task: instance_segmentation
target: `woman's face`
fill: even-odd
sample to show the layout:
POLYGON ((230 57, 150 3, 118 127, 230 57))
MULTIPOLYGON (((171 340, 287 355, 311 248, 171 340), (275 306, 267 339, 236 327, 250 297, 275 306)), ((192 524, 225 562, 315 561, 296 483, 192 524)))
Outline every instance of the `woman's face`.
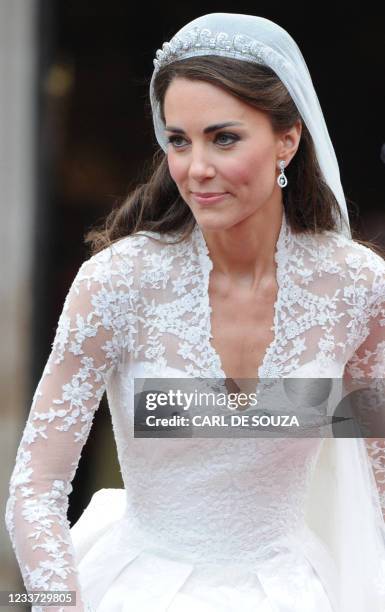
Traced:
POLYGON ((275 181, 279 173, 278 161, 285 158, 286 165, 294 154, 299 142, 300 131, 296 129, 279 136, 273 132, 269 118, 266 114, 244 103, 221 89, 203 81, 195 81, 178 77, 170 83, 165 95, 164 108, 168 140, 168 161, 170 173, 182 197, 190 208, 199 225, 211 229, 225 229, 234 226, 252 215, 259 214, 273 205, 281 206, 282 200, 281 189, 275 181))

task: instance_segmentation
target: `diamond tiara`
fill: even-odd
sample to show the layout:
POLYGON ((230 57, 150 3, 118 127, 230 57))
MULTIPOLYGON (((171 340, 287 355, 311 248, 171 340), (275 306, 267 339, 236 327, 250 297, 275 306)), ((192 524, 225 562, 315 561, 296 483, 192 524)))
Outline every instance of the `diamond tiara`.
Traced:
POLYGON ((269 46, 246 35, 242 34, 236 34, 230 36, 227 32, 213 32, 207 28, 202 29, 195 27, 190 30, 182 34, 176 35, 168 42, 163 43, 162 48, 156 51, 156 57, 153 61, 156 70, 165 65, 179 58, 190 57, 196 55, 212 54, 248 60, 272 66, 279 66, 280 68, 290 69, 290 63, 269 46))

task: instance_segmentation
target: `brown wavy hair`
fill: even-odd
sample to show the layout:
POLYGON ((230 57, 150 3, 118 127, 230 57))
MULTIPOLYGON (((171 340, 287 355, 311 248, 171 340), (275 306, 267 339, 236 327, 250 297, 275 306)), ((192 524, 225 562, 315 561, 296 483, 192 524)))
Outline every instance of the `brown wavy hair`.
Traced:
MULTIPOLYGON (((164 121, 164 99, 168 86, 177 77, 206 82, 218 87, 269 116, 273 130, 277 133, 291 128, 301 117, 288 91, 272 69, 266 66, 236 59, 213 56, 202 56, 176 61, 159 69, 154 85, 155 95, 160 104, 162 117, 164 121)), ((90 244, 93 254, 126 236, 144 230, 167 234, 181 231, 182 235, 178 243, 191 234, 196 222, 189 207, 180 195, 168 169, 167 156, 159 146, 154 155, 145 181, 135 187, 121 204, 115 205, 102 226, 91 229, 85 236, 85 242, 90 244)), ((282 190, 284 207, 287 221, 293 233, 303 232, 316 233, 337 229, 336 219, 341 222, 341 212, 336 198, 324 179, 318 163, 313 141, 306 125, 302 121, 302 132, 297 152, 285 170, 289 185, 282 190)), ((355 239, 375 250, 375 245, 355 239)))

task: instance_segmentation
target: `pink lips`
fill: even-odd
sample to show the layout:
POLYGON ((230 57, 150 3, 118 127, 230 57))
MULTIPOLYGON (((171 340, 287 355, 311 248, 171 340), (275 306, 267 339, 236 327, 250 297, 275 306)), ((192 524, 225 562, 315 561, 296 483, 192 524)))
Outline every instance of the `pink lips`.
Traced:
POLYGON ((227 194, 227 192, 192 192, 192 195, 197 202, 203 204, 214 203, 219 201, 224 198, 227 194))

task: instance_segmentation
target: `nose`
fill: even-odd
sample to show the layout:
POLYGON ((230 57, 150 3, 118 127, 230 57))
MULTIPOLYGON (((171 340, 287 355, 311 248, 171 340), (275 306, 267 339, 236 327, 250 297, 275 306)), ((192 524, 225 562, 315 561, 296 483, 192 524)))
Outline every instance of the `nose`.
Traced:
POLYGON ((211 178, 215 176, 216 172, 215 168, 212 162, 209 158, 206 152, 201 148, 192 148, 191 155, 189 167, 189 178, 197 180, 202 180, 206 178, 211 178))

